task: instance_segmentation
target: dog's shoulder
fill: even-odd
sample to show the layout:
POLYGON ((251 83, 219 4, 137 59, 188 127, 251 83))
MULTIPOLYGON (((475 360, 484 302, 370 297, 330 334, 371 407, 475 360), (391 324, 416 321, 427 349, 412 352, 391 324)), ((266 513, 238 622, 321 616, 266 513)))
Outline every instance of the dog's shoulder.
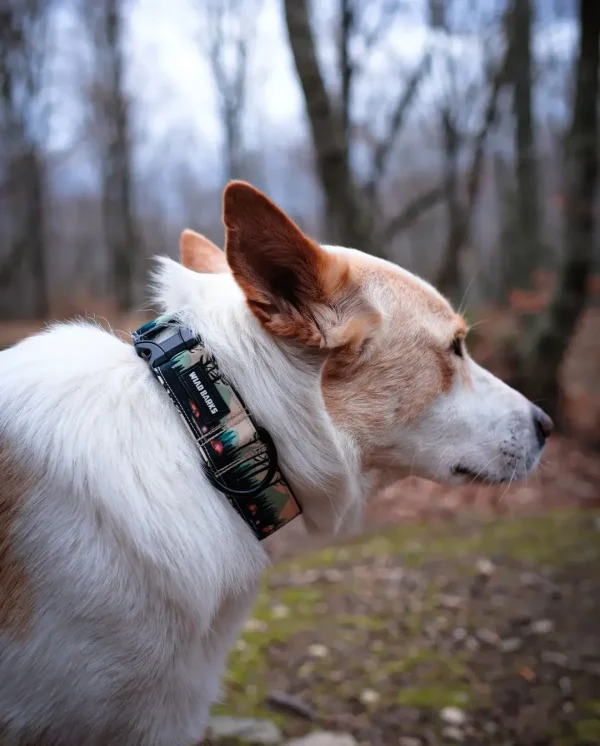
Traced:
POLYGON ((130 385, 149 380, 152 376, 146 365, 137 356, 132 346, 94 323, 81 322, 58 323, 0 353, 0 431, 12 432, 16 438, 26 440, 29 445, 42 444, 45 434, 55 436, 60 424, 85 430, 85 414, 89 420, 103 413, 105 421, 119 413, 106 408, 108 401, 126 401, 131 398, 129 394, 130 385))
MULTIPOLYGON (((94 324, 60 324, 0 354, 0 728, 17 714, 25 734, 32 721, 64 743, 63 723, 82 723, 99 734, 96 743, 137 740, 132 730, 141 722, 149 741, 157 742, 160 734, 177 735, 180 722, 194 722, 200 736, 209 702, 216 697, 222 663, 254 595, 258 577, 265 563, 264 552, 224 499, 214 494, 204 477, 198 452, 170 401, 132 347, 94 324), (23 692, 16 704, 12 692, 23 692)), ((87 735, 79 732, 70 742, 82 743, 87 735)))
POLYGON ((93 323, 66 323, 56 325, 24 340, 0 354, 0 510, 0 633, 16 636, 26 635, 30 627, 33 604, 30 577, 24 544, 26 536, 33 537, 38 551, 48 556, 49 547, 36 528, 36 515, 44 515, 46 528, 52 529, 60 509, 59 498, 77 490, 65 490, 53 485, 59 473, 66 475, 66 484, 77 476, 76 463, 82 460, 76 446, 78 439, 84 447, 87 435, 86 418, 90 418, 110 393, 117 390, 116 382, 110 383, 107 371, 115 371, 136 361, 134 351, 114 336, 93 323), (90 391, 96 391, 96 404, 90 406, 90 391))
POLYGON ((22 548, 31 539, 31 554, 37 564, 41 553, 59 564, 69 562, 70 546, 81 555, 78 574, 94 578, 94 583, 104 583, 109 570, 99 572, 103 562, 116 557, 118 552, 142 558, 145 572, 150 565, 171 576, 171 586, 181 585, 180 596, 202 595, 206 606, 214 607, 222 593, 222 565, 233 561, 232 537, 238 554, 245 557, 249 575, 254 577, 263 564, 263 552, 256 549, 254 539, 238 521, 227 501, 216 495, 205 478, 199 453, 177 412, 147 366, 131 346, 91 323, 58 324, 0 354, 0 434, 8 445, 11 472, 19 474, 24 463, 32 476, 19 476, 20 503, 27 506, 9 514, 22 516, 22 548), (196 567, 203 566, 203 582, 198 581, 196 567), (101 548, 115 544, 107 559, 101 548), (91 547, 98 549, 99 556, 93 559, 91 547))
POLYGON ((20 637, 28 632, 31 620, 32 595, 28 580, 26 568, 20 556, 15 541, 15 527, 20 518, 21 510, 38 477, 36 471, 21 453, 16 442, 5 433, 0 420, 0 633, 7 634, 11 637, 20 637))
POLYGON ((4 380, 12 374, 17 378, 31 379, 39 376, 47 380, 50 373, 58 373, 63 381, 75 375, 114 367, 115 363, 133 363, 137 360, 132 346, 119 339, 115 334, 102 328, 99 324, 89 321, 75 321, 52 324, 38 333, 24 339, 12 347, 0 352, 0 369, 4 380))

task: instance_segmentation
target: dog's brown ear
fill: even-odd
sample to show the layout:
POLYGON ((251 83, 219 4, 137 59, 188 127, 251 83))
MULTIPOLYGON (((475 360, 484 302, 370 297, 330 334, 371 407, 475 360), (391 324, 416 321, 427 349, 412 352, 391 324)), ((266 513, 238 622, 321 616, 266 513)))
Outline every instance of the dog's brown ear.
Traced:
POLYGON ((191 230, 187 229, 182 232, 180 243, 180 247, 181 263, 187 268, 199 273, 215 274, 229 272, 229 268, 224 252, 212 242, 204 236, 191 230))
POLYGON ((380 323, 380 315, 362 295, 352 280, 348 262, 344 257, 328 253, 305 235, 289 217, 261 192, 245 182, 231 182, 224 192, 224 221, 226 229, 226 256, 233 275, 245 294, 250 308, 266 329, 275 335, 292 338, 307 345, 332 349, 344 346, 360 346, 380 323))

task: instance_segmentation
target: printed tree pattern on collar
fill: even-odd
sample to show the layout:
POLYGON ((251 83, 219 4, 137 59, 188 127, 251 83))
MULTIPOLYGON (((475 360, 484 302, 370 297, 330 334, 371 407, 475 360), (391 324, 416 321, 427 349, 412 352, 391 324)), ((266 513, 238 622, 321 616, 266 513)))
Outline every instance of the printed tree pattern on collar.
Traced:
POLYGON ((148 341, 165 355, 157 360, 149 361, 151 369, 172 400, 197 444, 207 476, 225 495, 259 540, 265 538, 300 514, 301 510, 289 486, 276 463, 276 453, 267 433, 257 426, 240 396, 220 370, 216 361, 205 347, 201 338, 181 326, 174 316, 164 315, 144 325, 133 334, 133 340, 139 355, 148 341), (185 343, 173 345, 180 340, 189 340, 185 343), (255 493, 247 496, 233 493, 255 493), (266 481, 261 490, 256 489, 266 481))

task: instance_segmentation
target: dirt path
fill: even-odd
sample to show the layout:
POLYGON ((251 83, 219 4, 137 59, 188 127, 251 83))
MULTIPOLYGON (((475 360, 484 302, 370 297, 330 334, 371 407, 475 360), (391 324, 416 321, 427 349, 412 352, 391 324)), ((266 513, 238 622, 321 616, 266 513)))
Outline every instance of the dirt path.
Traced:
POLYGON ((217 711, 238 716, 266 717, 279 723, 286 737, 301 735, 316 727, 352 733, 361 744, 466 744, 585 746, 600 744, 600 518, 593 514, 555 513, 544 517, 424 526, 400 526, 386 532, 277 564, 268 576, 254 614, 232 658, 225 701, 217 711), (280 692, 309 708, 302 717, 269 706, 269 695, 280 692))

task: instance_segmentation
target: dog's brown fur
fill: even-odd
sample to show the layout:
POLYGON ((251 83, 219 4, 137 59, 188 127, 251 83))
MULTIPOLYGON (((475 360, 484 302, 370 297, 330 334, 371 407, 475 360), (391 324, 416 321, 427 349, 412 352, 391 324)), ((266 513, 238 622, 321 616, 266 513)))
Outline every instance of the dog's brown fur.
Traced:
POLYGON ((34 476, 25 464, 17 457, 9 441, 0 435, 0 630, 17 637, 25 636, 30 626, 33 599, 25 565, 15 551, 13 536, 15 523, 22 505, 35 480, 34 476))

